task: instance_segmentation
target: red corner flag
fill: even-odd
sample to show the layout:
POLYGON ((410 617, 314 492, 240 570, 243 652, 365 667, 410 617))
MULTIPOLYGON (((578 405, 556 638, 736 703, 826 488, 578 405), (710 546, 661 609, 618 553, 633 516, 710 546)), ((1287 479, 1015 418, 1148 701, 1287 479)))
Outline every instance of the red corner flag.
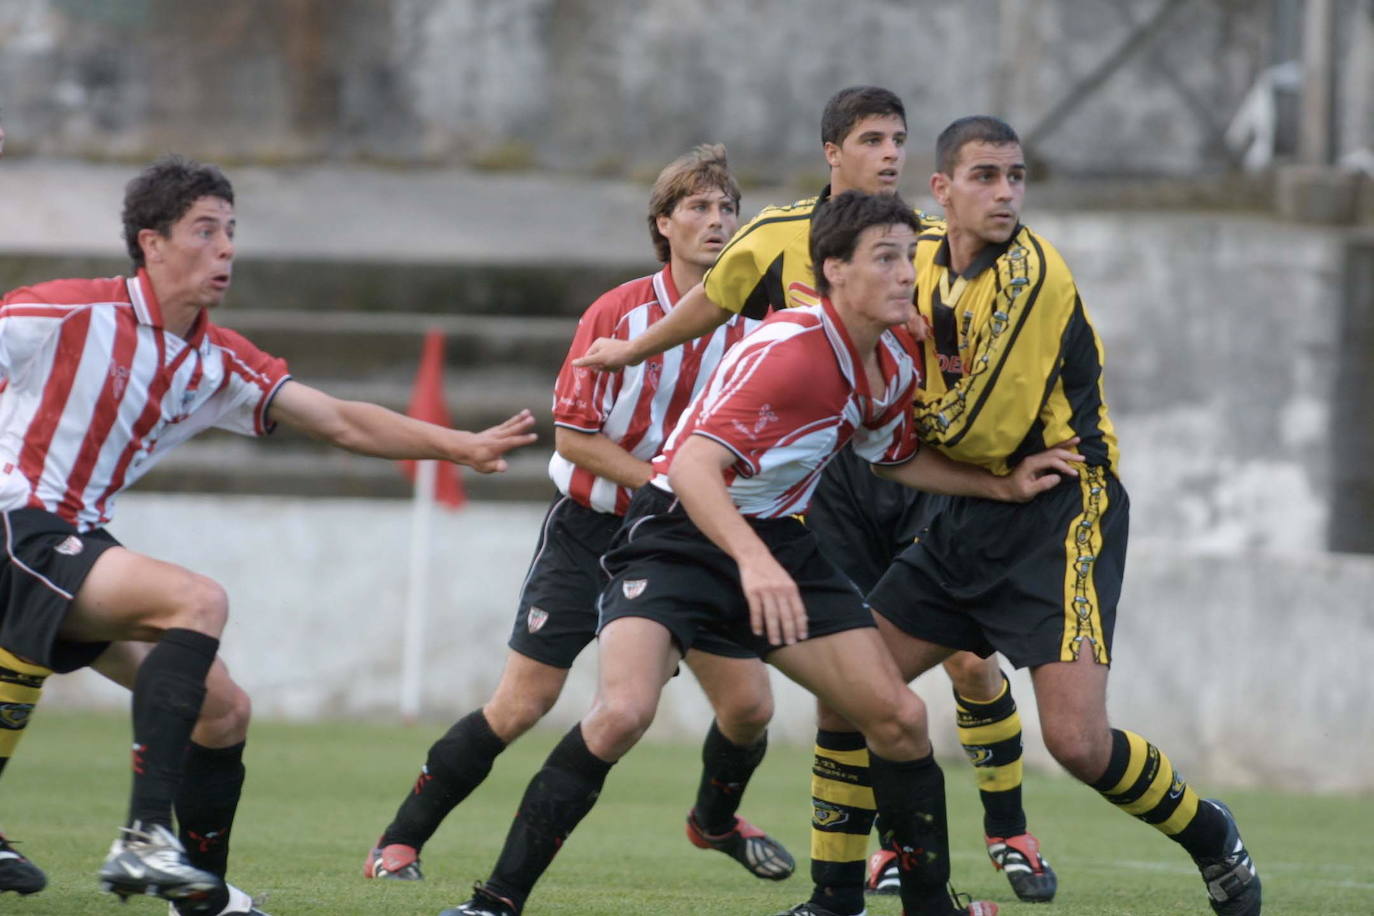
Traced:
MULTIPOLYGON (((444 335, 438 328, 431 328, 425 336, 421 358, 407 412, 407 416, 448 427, 452 425, 451 417, 445 404, 443 386, 444 335)), ((462 507, 468 499, 456 464, 439 460, 436 467, 435 498, 439 504, 455 509, 462 507)), ((403 474, 410 480, 415 481, 416 463, 412 461, 399 462, 403 474)))

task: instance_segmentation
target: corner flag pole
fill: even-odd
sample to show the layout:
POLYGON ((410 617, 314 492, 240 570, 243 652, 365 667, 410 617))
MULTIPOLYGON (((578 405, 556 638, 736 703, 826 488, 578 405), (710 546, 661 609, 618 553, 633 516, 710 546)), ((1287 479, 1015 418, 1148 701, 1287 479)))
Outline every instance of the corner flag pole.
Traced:
POLYGON ((429 603, 429 573, 432 538, 434 497, 437 463, 434 459, 417 462, 411 520, 411 537, 402 659, 400 709, 403 721, 409 724, 414 723, 419 715, 423 674, 423 651, 426 609, 429 603))

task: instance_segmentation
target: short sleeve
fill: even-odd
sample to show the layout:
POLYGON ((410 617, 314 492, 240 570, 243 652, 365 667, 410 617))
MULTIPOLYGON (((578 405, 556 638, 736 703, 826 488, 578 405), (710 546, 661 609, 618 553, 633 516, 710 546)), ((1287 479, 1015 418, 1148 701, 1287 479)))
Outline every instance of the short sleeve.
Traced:
POLYGON ((213 422, 214 426, 244 435, 261 436, 271 432, 275 425, 268 422, 267 414, 272 398, 290 375, 286 361, 266 353, 237 332, 213 325, 207 333, 221 356, 224 374, 221 388, 212 402, 217 414, 213 422))
POLYGON ((571 345, 555 382, 553 397, 553 416, 555 424, 586 432, 600 432, 606 419, 607 405, 612 404, 621 383, 622 373, 597 371, 589 368, 573 366, 573 361, 581 357, 595 340, 604 337, 625 338, 624 330, 620 328, 619 315, 612 302, 603 296, 590 306, 580 319, 571 345))

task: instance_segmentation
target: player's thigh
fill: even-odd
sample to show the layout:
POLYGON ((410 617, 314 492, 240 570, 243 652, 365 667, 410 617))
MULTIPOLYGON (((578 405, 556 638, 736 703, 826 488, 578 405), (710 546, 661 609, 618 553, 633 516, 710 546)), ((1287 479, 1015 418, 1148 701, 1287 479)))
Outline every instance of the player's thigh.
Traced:
POLYGON ((864 627, 806 640, 771 652, 767 661, 811 692, 832 710, 868 735, 879 726, 924 727, 924 712, 919 701, 908 688, 891 654, 874 628, 864 627))
POLYGON ((675 671, 681 655, 668 629, 656 621, 641 617, 622 617, 609 622, 600 633, 598 648, 600 666, 597 695, 591 711, 583 721, 584 738, 591 752, 605 760, 616 760, 633 746, 652 722, 663 686, 675 671))
POLYGON ((942 663, 955 654, 954 650, 911 635, 881 614, 875 612, 874 617, 884 645, 893 658, 904 681, 908 683, 925 672, 942 663))
POLYGON ((737 744, 743 732, 755 732, 766 727, 773 714, 773 699, 767 666, 757 657, 737 657, 711 653, 694 648, 685 655, 685 663, 695 676, 712 706, 722 731, 737 744))
POLYGON ((178 565, 154 559, 121 547, 114 547, 105 551, 94 564, 71 604, 59 632, 64 639, 82 641, 157 640, 163 631, 172 627, 186 627, 218 638, 227 618, 227 598, 222 588, 214 581, 178 565))

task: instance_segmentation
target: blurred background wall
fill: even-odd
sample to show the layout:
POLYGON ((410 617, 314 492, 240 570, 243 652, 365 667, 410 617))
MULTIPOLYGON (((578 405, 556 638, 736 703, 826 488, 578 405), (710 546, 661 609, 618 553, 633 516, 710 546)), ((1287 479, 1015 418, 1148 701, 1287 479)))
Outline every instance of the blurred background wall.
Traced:
MULTIPOLYGON (((952 118, 980 110, 1007 116, 1024 137, 1033 171, 1025 218, 1065 254, 1106 345, 1108 386, 1136 511, 1112 702, 1120 718, 1157 736, 1190 772, 1230 781, 1370 789, 1374 774, 1334 763, 1328 744, 1356 735, 1355 760, 1374 753, 1365 668, 1374 634, 1367 598, 1374 576, 1374 0, 849 0, 841 15, 825 0, 374 0, 14 0, 0 5, 0 117, 8 135, 0 173, 0 290, 57 276, 124 273, 118 218, 123 183, 149 158, 171 150, 224 164, 236 184, 240 231, 234 290, 220 320, 288 359, 301 380, 404 409, 423 331, 438 326, 448 335, 448 400, 459 426, 482 427, 525 405, 539 408, 542 438, 501 478, 468 478, 474 502, 436 530, 423 714, 442 719, 480 703, 491 684, 547 493, 549 389, 580 311, 604 288, 654 268, 643 225, 648 183, 661 165, 695 143, 721 139, 745 185, 745 211, 815 193, 823 181, 818 112, 834 90, 859 81, 887 85, 906 99, 912 142, 903 193, 922 205, 935 134, 952 118)), ((323 451, 289 434, 261 444, 213 433, 175 453, 127 497, 113 528, 128 544, 217 576, 236 599, 226 654, 266 716, 377 715, 395 709, 407 549, 407 486, 390 465, 323 451), (215 521, 193 540, 174 534, 186 512, 215 521)), ((697 691, 676 683, 658 727, 693 735, 706 721, 697 691)), ((74 675, 51 687, 52 705, 122 702, 91 679, 74 675)), ((811 705, 782 679, 779 734, 806 740, 811 705)), ((554 718, 575 720, 592 689, 588 664, 554 718)), ((939 708, 948 690, 934 681, 921 690, 939 708)))

